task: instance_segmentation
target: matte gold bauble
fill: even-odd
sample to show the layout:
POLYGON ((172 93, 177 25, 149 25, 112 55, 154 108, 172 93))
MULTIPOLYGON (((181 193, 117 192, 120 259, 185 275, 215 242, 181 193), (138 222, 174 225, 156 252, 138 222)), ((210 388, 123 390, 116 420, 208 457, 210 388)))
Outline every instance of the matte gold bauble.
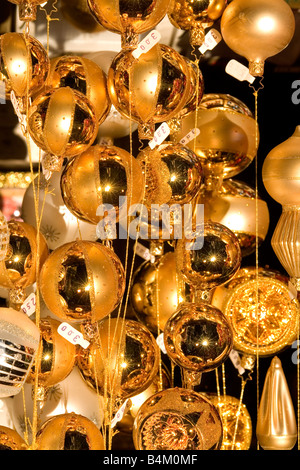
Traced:
POLYGON ((176 310, 180 302, 184 300, 176 270, 176 262, 174 252, 170 252, 161 256, 153 263, 149 261, 145 262, 135 271, 130 292, 130 299, 133 310, 138 319, 156 335, 159 329, 163 330, 167 320, 176 310))
POLYGON ((204 217, 206 221, 217 222, 227 227, 237 236, 243 257, 250 255, 255 251, 257 242, 259 247, 265 239, 268 232, 270 220, 270 216, 267 203, 257 195, 255 189, 243 182, 231 179, 226 179, 217 193, 212 195, 201 192, 194 200, 194 204, 203 204, 204 210, 204 217), (256 215, 256 208, 257 210, 257 218, 256 215))
POLYGON ((222 442, 222 422, 216 407, 206 398, 202 395, 191 390, 180 388, 171 388, 157 393, 144 402, 140 409, 134 422, 133 435, 134 445, 136 450, 174 451, 179 450, 219 450, 222 442))
POLYGON ((41 318, 39 325, 41 335, 42 345, 39 353, 40 357, 38 359, 38 371, 34 366, 31 370, 27 379, 27 383, 35 384, 36 374, 38 374, 38 386, 46 389, 55 385, 65 379, 70 373, 74 367, 76 356, 76 346, 61 336, 57 331, 60 324, 60 322, 50 317, 41 318))
POLYGON ((230 178, 240 173, 249 166, 255 157, 257 149, 256 140, 256 131, 257 125, 253 115, 249 108, 242 102, 236 98, 226 94, 205 94, 202 99, 197 111, 191 113, 181 121, 181 129, 177 132, 171 135, 171 140, 179 141, 187 135, 190 131, 196 127, 200 130, 199 135, 185 145, 190 148, 197 154, 203 167, 209 175, 214 174, 219 175, 224 178, 230 178))
POLYGON ((37 234, 37 230, 32 226, 24 222, 12 220, 8 222, 9 235, 9 243, 6 258, 0 261, 0 286, 10 289, 24 289, 30 286, 36 281, 37 265, 37 260, 39 256, 39 266, 40 270, 48 255, 49 251, 44 237, 41 233, 37 234), (37 243, 39 236, 39 246, 37 243))
POLYGON ((5 426, 0 426, 0 450, 28 450, 28 446, 27 445, 23 439, 16 431, 5 426))
POLYGON ((186 283, 197 289, 204 291, 212 289, 230 280, 236 274, 240 267, 241 261, 241 250, 238 239, 234 233, 226 227, 216 222, 205 222, 194 235, 188 238, 186 236, 177 241, 175 251, 178 273, 186 283))
POLYGON ((132 320, 128 320, 105 318, 99 325, 99 338, 95 341, 86 349, 80 348, 78 353, 77 362, 78 366, 85 381, 94 389, 101 394, 122 400, 138 394, 146 390, 151 383, 158 372, 159 358, 159 350, 154 337, 148 329, 138 322, 132 320))
POLYGON ((134 204, 141 202, 144 191, 144 179, 140 163, 125 150, 115 146, 110 146, 94 145, 85 152, 69 161, 63 171, 61 179, 61 184, 62 196, 66 206, 75 216, 84 221, 96 224, 103 218, 103 215, 98 215, 97 210, 99 206, 109 204, 113 206, 117 222, 120 216, 127 216, 124 198, 124 204, 120 204, 119 197, 127 197, 127 208, 134 204))
POLYGON ((61 0, 60 5, 60 10, 64 18, 69 22, 75 27, 80 30, 89 33, 93 33, 103 31, 103 29, 97 22, 91 13, 86 0, 61 0))
POLYGON ((169 120, 178 114, 182 108, 190 98, 190 74, 186 60, 174 49, 166 45, 156 44, 147 52, 141 55, 138 59, 134 59, 132 55, 133 49, 120 51, 114 58, 108 72, 108 90, 111 101, 120 114, 139 123, 140 128, 151 128, 140 132, 141 137, 153 139, 154 124, 169 120))
POLYGON ((181 303, 176 311, 168 320, 164 329, 164 341, 166 350, 169 357, 173 362, 181 367, 184 371, 201 373, 210 371, 215 369, 226 361, 232 348, 232 335, 231 328, 228 321, 219 309, 209 304, 208 303, 181 303))
POLYGON ((33 140, 38 147, 48 154, 64 158, 80 154, 92 145, 97 135, 98 127, 97 118, 94 106, 83 94, 69 87, 63 87, 58 89, 52 89, 43 91, 33 102, 30 107, 28 113, 28 130, 33 140))
POLYGON ((109 113, 111 104, 109 99, 106 85, 107 81, 106 76, 102 69, 93 61, 84 57, 68 55, 64 55, 60 57, 51 59, 50 64, 50 71, 46 83, 46 87, 57 89, 63 87, 67 86, 85 95, 92 104, 93 102, 99 125, 103 122, 109 113))
POLYGON ((160 22, 167 13, 170 6, 173 0, 128 0, 124 1, 118 0, 88 0, 88 5, 92 13, 98 22, 107 30, 121 35, 122 45, 122 49, 131 45, 136 45, 138 40, 139 35, 152 29, 160 22))
POLYGON ((124 270, 120 260, 112 250, 97 242, 82 241, 78 240, 63 245, 52 252, 44 264, 40 276, 40 287, 43 298, 50 311, 60 319, 76 323, 89 322, 95 322, 105 317, 117 307, 123 295, 125 286, 124 270))
POLYGON ((272 0, 272 4, 267 0, 234 0, 228 5, 223 14, 221 21, 221 30, 223 38, 229 48, 249 61, 249 70, 251 75, 256 76, 263 76, 264 72, 264 64, 267 59, 279 53, 288 46, 294 35, 295 29, 295 18, 292 10, 285 0, 272 0))
POLYGON ((17 4, 19 8, 19 18, 21 22, 32 21, 36 21, 37 6, 48 2, 47 1, 41 0, 7 0, 14 4, 17 4))
POLYGON ((101 432, 93 422, 84 416, 73 413, 68 413, 51 418, 42 425, 37 434, 36 439, 36 450, 50 450, 54 451, 61 450, 105 450, 103 437, 101 432))
POLYGON ((220 18, 227 4, 227 0, 175 0, 172 8, 169 9, 168 16, 171 23, 177 28, 184 30, 189 31, 191 45, 200 46, 204 42, 205 34, 205 29, 213 26, 214 22, 220 18))
POLYGON ((288 285, 288 279, 278 273, 271 270, 260 268, 256 273, 256 268, 250 267, 241 269, 233 279, 224 285, 216 288, 212 296, 212 304, 221 309, 231 325, 233 333, 233 346, 236 350, 252 355, 268 356, 277 353, 293 343, 297 336, 297 326, 299 319, 299 303, 292 295, 288 285))
MULTIPOLYGON (((6 98, 10 99, 11 90, 15 92, 17 99, 20 100, 28 95, 28 98, 37 93, 44 87, 47 76, 49 72, 49 59, 46 51, 40 42, 36 38, 19 33, 12 32, 0 35, 0 80, 5 83, 6 94, 6 98)), ((20 111, 26 112, 25 103, 20 111)))

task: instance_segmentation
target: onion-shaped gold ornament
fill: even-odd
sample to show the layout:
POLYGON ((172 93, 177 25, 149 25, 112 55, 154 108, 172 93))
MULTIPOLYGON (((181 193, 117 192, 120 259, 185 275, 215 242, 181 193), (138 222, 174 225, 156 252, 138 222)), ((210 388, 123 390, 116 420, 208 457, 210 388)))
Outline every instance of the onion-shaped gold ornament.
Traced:
POLYGON ((159 451, 170 450, 174 451, 179 450, 219 450, 222 442, 222 424, 220 416, 216 408, 205 396, 190 390, 179 388, 172 388, 158 392, 144 402, 139 410, 134 422, 133 435, 134 445, 136 450, 152 450, 159 451))
POLYGON ((0 426, 0 450, 22 450, 20 451, 28 450, 28 447, 24 440, 16 431, 5 426, 0 426))
POLYGON ((28 21, 36 21, 37 6, 48 2, 47 1, 41 0, 7 0, 14 4, 18 5, 19 9, 19 18, 21 22, 23 21, 27 22, 28 21))
POLYGON ((120 260, 112 250, 97 242, 83 241, 79 240, 62 245, 52 252, 44 264, 40 276, 40 289, 45 303, 51 312, 60 319, 77 323, 89 322, 93 323, 105 317, 117 307, 123 296, 125 285, 124 270, 120 260))
POLYGON ((69 413, 67 414, 59 415, 51 418, 42 425, 37 434, 36 439, 36 450, 50 450, 54 451, 61 450, 104 450, 105 448, 103 437, 101 432, 93 422, 84 416, 73 413, 69 413))
POLYGON ((247 268, 241 268, 234 278, 224 285, 216 288, 212 296, 212 304, 221 309, 231 325, 233 333, 233 347, 240 352, 251 355, 268 356, 279 352, 295 341, 297 334, 297 326, 299 319, 299 305, 297 299, 293 297, 292 293, 288 285, 288 279, 279 273, 267 269, 259 268, 257 273, 256 268, 251 267, 247 268))

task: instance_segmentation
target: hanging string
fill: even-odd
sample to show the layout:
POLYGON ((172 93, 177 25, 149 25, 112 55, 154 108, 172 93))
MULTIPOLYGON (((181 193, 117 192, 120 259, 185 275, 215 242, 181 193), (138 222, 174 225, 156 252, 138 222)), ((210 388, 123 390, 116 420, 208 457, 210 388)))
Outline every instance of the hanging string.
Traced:
POLYGON ((236 413, 236 418, 234 432, 233 437, 231 450, 235 450, 235 445, 238 428, 239 421, 243 402, 244 395, 246 383, 247 383, 247 378, 246 380, 242 379, 241 391, 240 396, 239 402, 238 409, 236 413))
POLYGON ((48 13, 46 9, 44 7, 40 6, 40 10, 44 11, 45 13, 47 24, 47 46, 46 51, 47 49, 47 53, 49 56, 50 40, 50 22, 53 21, 59 21, 59 18, 52 18, 52 14, 59 12, 56 6, 58 0, 54 0, 53 4, 52 5, 52 9, 48 15, 48 13))

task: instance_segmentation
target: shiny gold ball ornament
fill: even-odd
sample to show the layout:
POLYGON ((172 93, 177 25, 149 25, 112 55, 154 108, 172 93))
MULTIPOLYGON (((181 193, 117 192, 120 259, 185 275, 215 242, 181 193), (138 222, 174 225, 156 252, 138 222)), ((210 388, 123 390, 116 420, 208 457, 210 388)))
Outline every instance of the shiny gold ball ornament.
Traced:
POLYGON ((205 396, 190 390, 175 387, 161 391, 146 400, 140 408, 134 422, 133 435, 134 445, 136 450, 174 451, 178 450, 219 450, 222 442, 222 424, 220 416, 215 406, 205 396))
POLYGON ((24 222, 12 220, 8 222, 9 238, 9 243, 5 259, 0 261, 0 286, 10 289, 19 289, 23 290, 27 287, 31 286, 36 281, 37 269, 37 261, 39 258, 39 269, 41 269, 43 264, 48 257, 49 251, 44 237, 40 232, 38 235, 36 228, 24 222), (37 243, 39 238, 39 244, 37 243))
POLYGON ((230 178, 240 173, 249 166, 256 156, 257 148, 256 138, 258 129, 252 112, 245 104, 238 99, 228 94, 204 94, 198 109, 182 119, 180 130, 171 136, 171 140, 179 141, 187 135, 195 127, 199 129, 200 133, 191 141, 185 144, 195 152, 208 176, 214 174, 223 178, 230 178))
POLYGON ((0 426, 0 450, 28 450, 28 447, 24 440, 15 430, 5 426, 0 426))
POLYGON ((61 181, 61 186, 62 196, 66 206, 75 216, 84 221, 95 224, 102 220, 106 210, 108 210, 108 214, 113 212, 116 218, 116 222, 122 217, 127 216, 127 210, 130 206, 141 202, 144 191, 144 179, 141 165, 130 153, 125 150, 115 146, 110 146, 94 145, 86 151, 70 160, 62 172, 61 181), (99 206, 103 206, 104 211, 97 211, 99 206), (112 206, 110 210, 104 208, 108 204, 112 206), (119 197, 124 197, 120 202, 119 197))
POLYGON ((19 11, 19 18, 21 22, 34 21, 36 20, 37 8, 37 6, 48 2, 47 1, 41 0, 7 0, 14 4, 18 5, 19 11))
POLYGON ((136 60, 132 55, 133 49, 123 50, 114 57, 108 72, 108 92, 112 103, 121 115, 131 119, 139 124, 141 137, 153 139, 154 124, 167 121, 177 115, 190 97, 190 74, 186 60, 174 49, 166 45, 156 44, 147 52, 143 54, 136 60))
POLYGON ((229 229, 221 224, 214 222, 205 222, 195 233, 190 236, 185 236, 177 241, 175 251, 178 274, 182 277, 185 282, 195 288, 204 291, 210 290, 220 285, 225 283, 235 276, 241 265, 241 250, 238 239, 234 233, 229 229))
POLYGON ((60 246, 51 253, 43 266, 40 277, 40 290, 46 305, 52 313, 62 320, 78 323, 99 321, 115 309, 121 300, 124 292, 125 285, 124 270, 121 262, 114 251, 98 242, 82 241, 78 240, 60 246))
POLYGON ((43 424, 39 430, 36 437, 36 450, 50 450, 54 451, 61 450, 105 450, 104 440, 101 432, 95 424, 89 419, 84 416, 74 413, 68 413, 52 417, 43 424))
POLYGON ((88 5, 92 13, 98 22, 107 30, 121 35, 122 48, 126 48, 137 44, 139 35, 152 29, 162 20, 167 13, 169 8, 173 0, 128 0, 124 1, 118 0, 88 0, 88 5))
POLYGON ((42 343, 40 351, 39 364, 38 371, 34 366, 31 370, 27 378, 27 383, 34 385, 36 378, 36 372, 38 375, 38 386, 46 390, 64 380, 70 373, 75 365, 76 351, 76 346, 61 336, 57 331, 60 324, 60 322, 51 317, 41 318, 39 325, 42 343))
POLYGON ((9 308, 0 308, 0 398, 9 397, 13 396, 19 393, 22 389, 34 360, 39 345, 40 335, 39 329, 36 325, 25 313, 9 308))
POLYGON ((36 38, 19 33, 13 32, 5 33, 0 36, 0 80, 5 83, 6 99, 10 99, 10 95, 13 90, 21 106, 21 111, 26 112, 25 101, 25 97, 29 98, 37 93, 44 87, 46 79, 48 75, 50 65, 48 56, 46 51, 42 45, 36 38))
POLYGON ((67 86, 85 95, 94 106, 99 125, 104 121, 108 114, 111 106, 107 90, 107 81, 106 76, 102 69, 93 61, 84 57, 69 55, 64 55, 50 60, 50 71, 46 83, 46 87, 57 89, 63 87, 67 86))
POLYGON ((175 0, 172 7, 169 11, 168 14, 170 21, 176 28, 188 31, 190 36, 190 41, 192 45, 201 46, 204 41, 205 35, 205 29, 213 26, 214 22, 220 18, 227 4, 227 0, 175 0))
POLYGON ((243 182, 232 179, 225 179, 220 189, 214 194, 210 195, 202 192, 193 200, 194 204, 204 204, 204 216, 205 220, 219 223, 227 227, 237 236, 241 248, 241 252, 243 257, 250 255, 256 250, 256 241, 259 247, 263 243, 268 232, 270 220, 270 216, 267 203, 261 197, 257 196, 255 189, 243 182), (256 221, 256 206, 258 216, 256 221))
POLYGON ((45 90, 35 98, 30 107, 28 113, 28 130, 34 142, 39 148, 48 154, 63 158, 68 158, 80 154, 92 145, 97 135, 98 127, 97 118, 94 106, 83 94, 69 87, 63 87, 58 89, 45 90))
POLYGON ((287 47, 294 36, 295 28, 295 18, 292 10, 285 0, 275 0, 271 3, 267 0, 234 0, 228 5, 223 14, 221 21, 221 30, 223 38, 229 48, 249 61, 249 71, 252 76, 263 76, 264 72, 264 64, 267 59, 279 53, 287 47))
POLYGON ((77 359, 77 364, 82 375, 87 384, 102 395, 104 395, 123 400, 132 396, 137 395, 147 389, 158 373, 159 359, 159 350, 157 344, 153 335, 145 326, 134 320, 124 320, 120 318, 105 318, 99 325, 99 335, 96 342, 91 343, 87 349, 79 348, 77 359))
POLYGON ((184 294, 181 290, 176 269, 176 262, 174 252, 169 252, 157 258, 155 262, 146 261, 135 271, 130 292, 130 301, 134 312, 139 321, 141 322, 155 334, 157 334, 159 329, 163 330, 168 319, 176 310, 180 302, 184 300, 184 294))
POLYGON ((205 86, 204 79, 203 75, 198 65, 194 62, 188 58, 184 57, 187 63, 188 68, 190 73, 190 93, 185 104, 178 114, 177 117, 179 120, 184 117, 188 116, 191 113, 197 109, 203 99, 205 86))
POLYGON ((233 341, 231 328, 228 321, 221 311, 215 307, 207 303, 202 302, 196 303, 189 303, 185 302, 180 304, 176 312, 167 320, 164 330, 164 342, 167 353, 171 360, 185 371, 193 373, 200 373, 212 371, 226 361, 232 348, 233 341))
POLYGON ((211 303, 222 311, 230 323, 233 334, 233 347, 240 352, 252 355, 267 356, 275 354, 293 343, 297 336, 297 326, 299 319, 299 303, 293 296, 288 284, 288 279, 277 272, 261 268, 256 273, 256 268, 241 268, 236 277, 224 285, 216 288, 212 296, 211 303))

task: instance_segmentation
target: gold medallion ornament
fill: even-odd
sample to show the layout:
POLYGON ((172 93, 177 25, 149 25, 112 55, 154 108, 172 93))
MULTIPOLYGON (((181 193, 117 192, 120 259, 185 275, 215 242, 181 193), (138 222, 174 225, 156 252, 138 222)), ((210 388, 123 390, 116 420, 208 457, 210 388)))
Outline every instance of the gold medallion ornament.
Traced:
POLYGON ((264 72, 264 64, 267 59, 279 53, 287 47, 294 36, 295 28, 295 18, 292 9, 285 0, 267 0, 234 0, 226 8, 221 19, 221 32, 224 40, 228 47, 238 54, 246 58, 249 62, 249 70, 251 75, 256 76, 263 76, 264 72))
POLYGON ((111 318, 107 318, 100 322, 98 327, 99 334, 97 340, 90 344, 88 348, 84 349, 80 347, 77 358, 77 364, 82 375, 87 384, 103 396, 108 396, 115 400, 124 400, 132 396, 138 395, 148 388, 158 373, 159 361, 159 349, 152 333, 143 325, 136 321, 111 318))
POLYGON ((46 1, 42 0, 7 0, 14 4, 18 5, 19 11, 19 18, 21 22, 34 21, 36 20, 37 6, 43 4, 47 3, 47 0, 46 1))
POLYGON ((11 429, 5 426, 0 426, 0 450, 17 450, 21 451, 28 450, 28 447, 23 438, 13 429, 11 429))
POLYGON ((176 28, 188 31, 190 36, 190 44, 197 46, 201 46, 204 41, 205 35, 205 29, 213 26, 214 22, 220 18, 227 4, 227 0, 175 0, 172 8, 169 9, 168 16, 170 21, 176 28))
POLYGON ((67 86, 85 95, 94 106, 99 125, 104 121, 108 114, 111 106, 107 91, 106 76, 102 69, 96 63, 89 59, 83 57, 70 55, 64 55, 50 60, 50 69, 45 86, 56 89, 67 86))
POLYGON ((166 45, 156 44, 147 52, 136 59, 132 55, 134 48, 123 50, 114 57, 108 72, 108 91, 112 104, 125 117, 131 119, 139 124, 140 137, 144 139, 152 139, 155 124, 170 120, 178 114, 190 98, 190 73, 186 60, 174 49, 166 45))
POLYGON ((159 451, 170 450, 174 451, 179 450, 219 450, 222 442, 222 424, 220 416, 216 408, 206 397, 191 390, 187 390, 182 388, 170 388, 155 394, 146 400, 140 408, 134 421, 133 434, 134 445, 136 450, 154 450, 159 451))
POLYGON ((68 413, 52 417, 42 425, 37 434, 36 439, 36 450, 49 450, 53 451, 64 450, 105 450, 104 440, 101 432, 96 425, 89 419, 84 416, 73 413, 68 413))
POLYGON ((120 304, 125 288, 125 282, 124 269, 121 262, 114 251, 98 242, 82 241, 78 240, 60 246, 51 253, 43 266, 40 277, 40 289, 44 300, 50 311, 60 319, 76 323, 91 322, 96 322, 107 316, 120 304))
POLYGON ((212 296, 212 304, 221 309, 231 325, 233 333, 233 348, 241 352, 252 355, 267 356, 277 353, 293 343, 297 337, 297 327, 299 319, 299 305, 297 299, 293 297, 288 285, 288 278, 274 271, 260 268, 257 273, 255 267, 241 268, 233 279, 223 286, 216 288, 212 296))

